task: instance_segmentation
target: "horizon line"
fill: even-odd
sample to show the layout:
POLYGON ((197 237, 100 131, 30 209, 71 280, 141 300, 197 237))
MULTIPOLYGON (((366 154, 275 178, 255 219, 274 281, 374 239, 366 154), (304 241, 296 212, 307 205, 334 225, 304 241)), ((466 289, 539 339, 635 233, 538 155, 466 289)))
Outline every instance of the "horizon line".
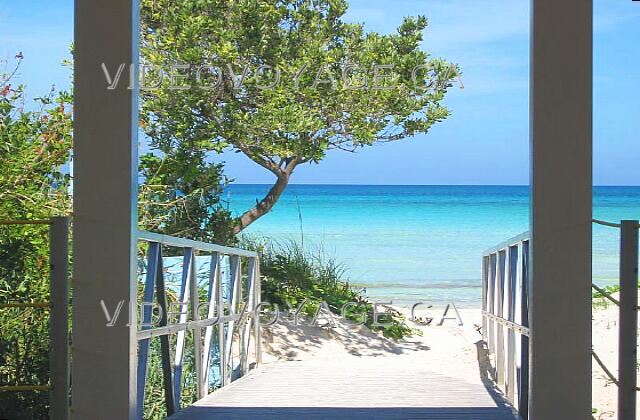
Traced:
MULTIPOLYGON (((530 187, 530 184, 366 184, 344 183, 289 183, 288 186, 296 185, 301 186, 423 186, 446 187, 458 186, 463 187, 530 187)), ((269 186, 273 185, 272 183, 256 182, 232 182, 228 185, 260 185, 269 186)), ((592 185, 592 187, 640 187, 640 185, 624 184, 625 185, 615 184, 601 184, 597 185, 592 185)))

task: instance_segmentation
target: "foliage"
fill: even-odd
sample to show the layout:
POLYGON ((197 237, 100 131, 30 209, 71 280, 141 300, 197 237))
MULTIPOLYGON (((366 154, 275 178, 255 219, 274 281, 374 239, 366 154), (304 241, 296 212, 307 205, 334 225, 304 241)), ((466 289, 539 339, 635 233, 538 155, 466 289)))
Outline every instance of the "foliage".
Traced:
MULTIPOLYGON (((33 220, 68 214, 71 208, 70 175, 66 167, 71 157, 72 135, 71 94, 51 90, 48 96, 34 99, 34 110, 28 110, 23 86, 13 86, 11 82, 23 58, 19 53, 13 70, 0 74, 0 136, 2 143, 0 150, 0 219, 33 220)), ((178 150, 165 154, 157 150, 143 156, 141 164, 140 223, 142 228, 204 241, 223 243, 233 242, 232 228, 233 221, 221 201, 222 188, 228 181, 222 173, 222 165, 208 162, 198 151, 178 150)), ((48 312, 44 309, 0 309, 0 385, 46 385, 49 381, 49 349, 48 312)), ((48 269, 48 232, 45 226, 0 226, 0 302, 45 302, 49 300, 48 269)), ((46 392, 0 392, 0 418, 25 419, 48 418, 48 397, 46 392)), ((192 355, 186 354, 184 365, 184 376, 186 384, 182 398, 184 404, 192 403, 195 393, 192 355)), ((155 393, 162 391, 162 378, 150 368, 148 389, 153 389, 146 399, 153 401, 155 393)), ((152 418, 164 418, 164 405, 150 403, 152 418)), ((152 341, 151 366, 159 365, 156 339, 152 341)))
POLYGON ((300 243, 293 240, 276 243, 263 240, 251 240, 245 238, 242 247, 258 250, 261 258, 262 292, 262 300, 283 309, 291 308, 296 311, 302 304, 302 313, 310 317, 314 316, 321 302, 326 302, 332 312, 341 316, 345 303, 356 303, 346 308, 345 315, 350 320, 361 323, 364 318, 366 326, 375 331, 380 331, 386 338, 398 339, 414 334, 416 332, 406 325, 401 314, 389 308, 378 320, 387 326, 373 326, 373 305, 365 297, 362 290, 354 288, 345 280, 346 274, 345 267, 327 254, 322 246, 310 251, 306 250, 300 243))
POLYGON ((72 101, 70 94, 66 92, 56 92, 53 88, 47 96, 34 99, 36 110, 30 111, 25 109, 24 85, 12 86, 11 79, 19 67, 23 57, 19 54, 16 69, 9 74, 0 75, 0 165, 2 169, 0 176, 0 202, 4 218, 26 219, 55 215, 65 214, 70 207, 71 200, 67 190, 70 180, 68 172, 63 169, 70 159, 72 122, 69 107, 72 101))
MULTIPOLYGON (((144 420, 161 420, 167 417, 163 383, 160 342, 160 338, 155 338, 150 341, 149 357, 148 360, 147 377, 145 388, 144 420)), ((195 361, 195 356, 193 351, 186 351, 184 355, 183 364, 183 379, 184 383, 181 396, 181 407, 186 407, 198 400, 196 384, 195 361)), ((193 336, 191 332, 186 335, 185 349, 193 349, 193 336)))
MULTIPOLYGON (((601 288, 605 293, 609 294, 609 295, 620 291, 620 286, 618 285, 609 285, 601 288)), ((601 291, 594 290, 592 293, 592 298, 597 299, 601 298, 605 298, 605 295, 600 292, 601 291)))
POLYGON ((145 85, 151 89, 143 91, 143 126, 153 143, 167 149, 186 147, 194 150, 219 152, 227 148, 243 154, 273 174, 277 180, 270 192, 240 217, 235 231, 240 231, 270 210, 281 195, 297 165, 320 162, 331 150, 356 151, 362 147, 404 139, 428 131, 432 125, 447 118, 449 111, 441 103, 454 78, 460 74, 458 67, 441 59, 432 58, 420 47, 428 20, 424 16, 406 17, 392 35, 367 32, 362 24, 345 22, 343 18, 348 8, 347 0, 142 0, 142 55, 149 68, 167 70, 169 77, 160 77, 161 72, 149 70, 145 85))
MULTIPOLYGON (((423 16, 406 18, 392 35, 366 32, 361 24, 346 24, 342 19, 348 7, 345 0, 181 0, 143 0, 143 56, 148 63, 165 67, 175 64, 232 66, 237 74, 250 65, 254 75, 242 81, 226 72, 219 87, 212 90, 198 87, 180 92, 172 91, 166 79, 157 90, 144 92, 141 126, 150 137, 152 152, 141 156, 141 228, 210 242, 233 243, 233 235, 273 208, 298 164, 318 163, 332 150, 353 151, 379 143, 400 140, 424 132, 450 114, 441 102, 459 70, 443 60, 433 59, 419 48, 427 21, 423 16), (222 165, 213 161, 211 155, 229 148, 243 154, 274 174, 277 181, 270 193, 235 223, 220 198, 227 182, 222 165), (382 89, 374 89, 373 68, 375 64, 393 65, 393 80, 381 75, 382 89), (261 87, 273 80, 274 72, 258 73, 257 68, 264 64, 285 72, 280 83, 267 90, 261 87), (423 65, 419 83, 413 81, 412 70, 423 65), (352 88, 364 78, 368 88, 352 88)), ((0 80, 0 214, 3 219, 37 219, 70 213, 70 178, 65 168, 70 159, 72 140, 71 95, 53 90, 27 106, 23 86, 12 86, 13 71, 5 71, 0 80)), ((344 281, 344 268, 320 252, 310 253, 295 243, 283 246, 262 246, 265 300, 295 306, 307 298, 312 304, 325 300, 336 313, 348 301, 362 304, 349 310, 348 317, 357 319, 373 310, 361 293, 344 281)), ((0 227, 0 301, 35 302, 48 300, 47 231, 41 226, 0 227)), ((48 380, 48 313, 43 310, 0 310, 0 384, 46 384, 48 380)), ((0 393, 0 417, 46 419, 46 393, 0 393)), ((390 314, 393 325, 382 329, 383 334, 397 339, 412 332, 396 314, 390 314)), ((151 373, 148 383, 158 390, 159 378, 151 373)), ((187 386, 183 398, 192 399, 192 387, 187 386)), ((16 56, 18 68, 23 56, 16 56)), ((186 81, 194 82, 193 72, 186 81)))
MULTIPOLYGON (((166 403, 164 392, 164 381, 162 365, 160 337, 156 337, 149 340, 149 350, 148 354, 145 386, 144 409, 144 420, 159 420, 167 418, 166 403)), ((195 352, 187 350, 183 355, 182 376, 183 383, 182 390, 180 397, 180 406, 185 407, 198 400, 197 393, 195 363, 195 352)), ((185 349, 193 349, 194 344, 192 331, 188 331, 185 335, 185 349)), ((178 301, 178 296, 172 290, 167 290, 166 297, 169 305, 178 301)), ((175 352, 175 339, 170 341, 171 362, 174 360, 175 352)), ((206 290, 202 289, 200 291, 201 297, 206 296, 206 290)), ((139 291, 142 292, 141 286, 139 291)))
MULTIPOLYGON (((64 168, 70 157, 72 124, 69 106, 71 99, 68 93, 52 90, 47 96, 35 99, 33 105, 25 100, 24 86, 14 86, 11 82, 23 58, 18 53, 14 68, 0 74, 0 188, 0 220, 25 219, 44 219, 57 215, 67 214, 70 208, 69 175, 64 168), (34 110, 26 110, 31 105, 34 110)), ((37 308, 27 309, 0 309, 0 385, 45 385, 49 383, 48 362, 49 353, 48 330, 48 310, 37 308)), ((24 226, 0 226, 0 302, 45 302, 49 300, 48 269, 48 231, 46 226, 24 226)), ((47 419, 48 401, 47 392, 1 392, 0 397, 0 418, 23 419, 47 419)))
MULTIPOLYGON (((609 306, 614 304, 599 291, 595 290, 592 293, 592 307, 595 309, 604 309, 609 308, 609 306)), ((609 285, 600 288, 608 295, 613 295, 620 292, 621 288, 619 284, 609 285)), ((640 285, 637 286, 640 288, 640 285)))
POLYGON ((173 150, 156 150, 140 157, 140 174, 144 181, 140 189, 140 223, 143 229, 212 243, 232 244, 234 240, 233 233, 234 222, 229 210, 225 208, 221 199, 224 187, 230 182, 223 174, 223 165, 207 161, 206 154, 201 151, 184 148, 173 150))

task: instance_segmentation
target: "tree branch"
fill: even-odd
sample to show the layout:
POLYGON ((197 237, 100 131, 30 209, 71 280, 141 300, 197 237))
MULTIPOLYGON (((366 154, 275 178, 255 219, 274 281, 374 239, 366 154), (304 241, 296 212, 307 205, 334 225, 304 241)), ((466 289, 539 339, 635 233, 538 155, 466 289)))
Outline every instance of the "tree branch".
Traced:
POLYGON ((238 220, 238 223, 234 229, 234 233, 237 234, 261 217, 269 212, 277 202, 288 185, 291 176, 296 166, 304 161, 298 156, 284 160, 287 162, 285 167, 279 170, 276 181, 269 191, 262 200, 256 202, 256 206, 242 214, 238 220))
POLYGON ((283 193, 289 182, 289 174, 284 174, 277 177, 276 181, 264 198, 257 203, 256 206, 242 214, 238 220, 238 222, 234 229, 234 233, 237 234, 261 217, 270 211, 283 193))
POLYGON ((236 142, 234 146, 252 160, 257 163, 261 166, 273 173, 277 176, 281 176, 283 172, 279 165, 273 161, 264 157, 251 152, 250 147, 240 142, 236 142))

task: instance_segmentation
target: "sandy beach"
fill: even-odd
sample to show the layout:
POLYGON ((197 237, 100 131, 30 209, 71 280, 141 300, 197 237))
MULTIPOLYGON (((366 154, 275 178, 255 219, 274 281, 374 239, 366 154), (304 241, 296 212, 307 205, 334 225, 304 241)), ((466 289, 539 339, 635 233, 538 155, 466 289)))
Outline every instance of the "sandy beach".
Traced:
MULTIPOLYGON (((617 354, 618 348, 618 309, 614 304, 603 299, 599 299, 593 310, 592 336, 593 348, 603 362, 614 375, 618 377, 618 358, 617 354)), ((617 394, 618 390, 616 385, 610 380, 604 371, 594 360, 592 373, 593 397, 594 418, 598 420, 603 419, 616 419, 617 394)), ((619 299, 619 293, 613 293, 614 298, 619 299)), ((640 410, 640 404, 637 404, 638 410, 640 410)))
MULTIPOLYGON (((394 358, 394 363, 429 366, 432 371, 474 383, 482 383, 481 369, 479 365, 477 347, 481 341, 481 336, 474 326, 481 323, 481 314, 479 309, 459 309, 464 325, 460 327, 455 320, 446 320, 442 326, 437 326, 442 310, 434 311, 430 313, 437 316, 432 325, 426 326, 407 321, 410 326, 420 331, 423 335, 416 335, 397 341, 387 339, 365 327, 343 319, 337 316, 333 318, 335 324, 333 328, 308 325, 304 322, 297 326, 290 322, 280 322, 273 326, 264 328, 263 358, 266 364, 281 360, 291 361, 312 359, 319 360, 330 360, 334 363, 345 363, 366 357, 378 357, 382 363, 386 359, 394 358)), ((416 311, 417 316, 425 315, 424 311, 416 311)), ((408 315, 408 309, 397 308, 408 315)))
MULTIPOLYGON (((407 320, 408 325, 419 330, 422 334, 395 341, 387 339, 365 327, 343 319, 337 316, 333 317, 334 327, 310 325, 309 321, 302 321, 296 326, 293 322, 281 321, 272 326, 264 328, 264 363, 273 363, 277 361, 324 360, 348 365, 366 358, 376 358, 381 362, 387 360, 409 366, 427 366, 434 372, 461 379, 471 383, 481 383, 486 376, 487 362, 482 344, 482 338, 477 326, 481 325, 481 313, 479 309, 458 309, 464 325, 460 327, 455 320, 446 320, 442 326, 438 326, 443 309, 430 311, 435 320, 427 327, 407 320)), ((593 347, 615 375, 617 368, 618 310, 612 305, 598 305, 593 311, 593 347)), ((593 405, 595 419, 615 419, 617 387, 609 380, 604 371, 593 361, 593 405)), ((408 308, 396 308, 409 317, 408 308)), ((416 311, 416 317, 425 316, 425 311, 416 311)), ((326 317, 320 321, 328 322, 326 317)))
MULTIPOLYGON (((211 418, 274 418, 291 420, 306 419, 435 419, 516 420, 518 416, 502 396, 486 378, 489 365, 478 333, 474 326, 480 319, 480 310, 460 310, 464 325, 459 327, 457 321, 449 320, 442 325, 424 326, 414 325, 423 334, 396 341, 388 340, 360 325, 335 317, 333 327, 313 326, 303 320, 297 325, 290 322, 282 322, 270 327, 263 326, 263 365, 248 375, 213 393, 182 413, 176 420, 198 418, 197 413, 208 413, 211 418), (264 417, 265 409, 270 413, 264 417)), ((433 316, 442 312, 432 311, 433 316)), ((328 316, 321 321, 328 322, 328 316)))

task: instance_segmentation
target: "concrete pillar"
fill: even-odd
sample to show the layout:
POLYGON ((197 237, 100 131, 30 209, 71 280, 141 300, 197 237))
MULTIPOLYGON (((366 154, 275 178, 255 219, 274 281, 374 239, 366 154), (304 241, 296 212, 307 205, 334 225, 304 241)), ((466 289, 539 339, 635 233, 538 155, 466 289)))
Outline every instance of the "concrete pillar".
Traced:
POLYGON ((532 174, 531 239, 530 332, 530 418, 536 420, 559 419, 591 419, 591 299, 592 136, 592 0, 532 0, 531 86, 531 166, 532 174))
POLYGON ((74 199, 72 377, 72 417, 77 420, 92 419, 134 419, 136 406, 135 367, 136 342, 135 327, 127 327, 128 321, 135 325, 136 313, 128 309, 136 300, 135 271, 136 267, 137 183, 137 165, 138 93, 136 89, 129 89, 129 64, 138 62, 138 0, 75 0, 74 101, 74 199), (112 316, 119 302, 125 302, 115 325, 109 328, 100 301, 104 301, 112 316), (110 90, 102 66, 103 62, 114 82, 120 64, 126 64, 118 84, 110 90))

